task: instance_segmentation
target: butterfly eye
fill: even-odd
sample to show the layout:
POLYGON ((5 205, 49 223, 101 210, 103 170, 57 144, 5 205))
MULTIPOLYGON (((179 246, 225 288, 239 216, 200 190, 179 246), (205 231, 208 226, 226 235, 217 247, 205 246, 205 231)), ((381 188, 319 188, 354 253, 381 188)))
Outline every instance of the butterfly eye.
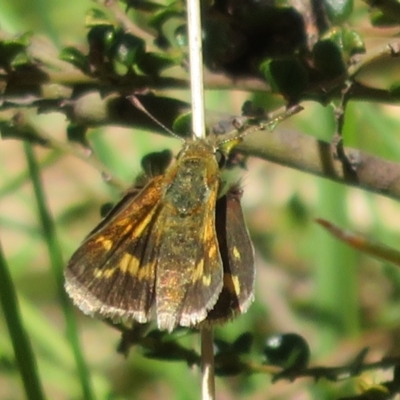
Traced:
POLYGON ((227 154, 220 150, 216 150, 215 155, 218 165, 220 169, 224 168, 227 162, 227 154))

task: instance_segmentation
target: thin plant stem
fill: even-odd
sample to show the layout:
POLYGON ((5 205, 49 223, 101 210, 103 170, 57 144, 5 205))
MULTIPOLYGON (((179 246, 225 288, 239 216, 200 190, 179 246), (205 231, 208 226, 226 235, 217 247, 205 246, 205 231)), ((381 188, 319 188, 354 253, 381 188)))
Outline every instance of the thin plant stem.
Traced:
MULTIPOLYGON (((201 13, 199 0, 187 0, 187 19, 189 42, 190 78, 191 86, 192 116, 192 128, 194 137, 198 139, 205 138, 205 122, 204 99, 203 67, 202 46, 201 13)), ((213 400, 215 396, 213 338, 212 328, 205 327, 201 329, 201 360, 202 382, 202 400, 213 400)))
MULTIPOLYGON (((24 171, 13 177, 8 179, 6 183, 0 188, 0 198, 16 191, 24 184, 29 180, 29 175, 28 171, 24 171)), ((56 162, 61 158, 62 153, 57 150, 53 150, 55 151, 50 152, 47 157, 43 159, 40 163, 40 168, 42 169, 52 165, 56 162)))
POLYGON ((33 150, 31 144, 24 142, 24 148, 31 180, 33 185, 34 193, 37 204, 39 217, 46 245, 48 250, 52 271, 55 277, 58 295, 64 315, 66 327, 66 335, 71 347, 75 361, 82 390, 83 399, 88 400, 94 400, 95 398, 91 387, 90 376, 83 354, 78 335, 78 329, 72 306, 64 289, 63 266, 62 252, 57 239, 54 222, 47 205, 43 186, 41 180, 38 164, 33 150))
POLYGON ((203 327, 201 330, 201 360, 202 382, 202 400, 215 400, 215 385, 214 362, 213 335, 212 327, 203 327))
POLYGON ((205 138, 205 122, 204 99, 203 67, 201 25, 200 0, 187 0, 187 19, 189 43, 190 78, 191 88, 192 116, 192 126, 194 137, 199 138, 205 138))
POLYGON ((21 375, 26 397, 29 400, 44 400, 45 398, 39 375, 38 374, 36 359, 26 330, 22 320, 16 293, 1 246, 0 244, 0 280, 1 284, 0 297, 0 301, 9 333, 18 367, 21 375))

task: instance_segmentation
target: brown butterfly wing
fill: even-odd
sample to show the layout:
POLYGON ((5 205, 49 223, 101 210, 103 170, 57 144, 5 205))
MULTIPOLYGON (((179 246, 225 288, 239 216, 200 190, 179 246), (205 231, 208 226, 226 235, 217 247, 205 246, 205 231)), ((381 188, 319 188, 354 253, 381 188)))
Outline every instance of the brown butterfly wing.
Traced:
POLYGON ((224 274, 222 291, 215 306, 208 314, 207 319, 207 323, 215 323, 222 322, 233 317, 238 314, 246 312, 254 298, 254 281, 255 277, 254 258, 254 250, 246 226, 241 207, 240 200, 242 196, 242 191, 236 186, 232 186, 227 194, 217 200, 216 211, 216 228, 219 246, 223 263, 223 268, 224 274))
POLYGON ((65 272, 65 286, 68 293, 78 307, 87 314, 111 318, 132 318, 140 322, 148 321, 154 301, 155 291, 155 272, 156 258, 149 256, 153 249, 158 247, 157 236, 153 234, 154 223, 159 212, 163 178, 159 176, 152 179, 145 188, 137 194, 133 192, 127 194, 85 240, 71 258, 65 272))

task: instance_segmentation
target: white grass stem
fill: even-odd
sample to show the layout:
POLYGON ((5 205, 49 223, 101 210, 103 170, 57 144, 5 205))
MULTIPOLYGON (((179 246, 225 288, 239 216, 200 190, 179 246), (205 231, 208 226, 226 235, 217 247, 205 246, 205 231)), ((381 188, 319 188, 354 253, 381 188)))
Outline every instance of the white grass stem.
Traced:
POLYGON ((200 6, 200 0, 187 0, 187 19, 189 43, 189 55, 191 90, 192 114, 192 127, 194 138, 205 138, 204 86, 203 81, 203 68, 202 45, 201 13, 200 6))
POLYGON ((215 400, 215 385, 214 362, 213 333, 211 327, 203 327, 201 330, 201 361, 202 383, 202 400, 215 400))

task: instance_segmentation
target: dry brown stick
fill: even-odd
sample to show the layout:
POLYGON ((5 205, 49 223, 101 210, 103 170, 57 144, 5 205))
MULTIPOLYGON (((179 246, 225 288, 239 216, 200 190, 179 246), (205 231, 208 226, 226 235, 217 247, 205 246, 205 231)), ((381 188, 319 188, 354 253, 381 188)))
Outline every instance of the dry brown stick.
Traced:
POLYGON ((259 131, 247 136, 242 143, 238 146, 238 150, 250 155, 320 176, 348 185, 359 187, 366 190, 384 195, 391 198, 400 200, 400 164, 389 161, 359 150, 345 147, 344 151, 351 164, 352 170, 345 168, 340 160, 335 157, 335 147, 331 144, 314 138, 296 131, 278 129, 272 132, 266 131, 259 131))
MULTIPOLYGON (((237 149, 250 156, 254 156, 296 169, 317 175, 348 185, 356 186, 372 192, 378 193, 394 199, 400 200, 400 164, 392 162, 358 150, 344 147, 344 151, 350 163, 351 168, 345 168, 341 161, 335 157, 335 147, 328 143, 297 131, 290 131, 279 128, 273 131, 265 130, 252 133, 245 137, 243 143, 237 149)), ((73 122, 91 126, 105 126, 109 124, 142 128, 158 132, 158 127, 149 119, 145 120, 139 111, 135 110, 126 98, 121 98, 117 95, 102 98, 92 94, 70 101, 70 105, 63 110, 73 122), (83 100, 87 97, 87 101, 83 100)), ((183 103, 173 104, 166 102, 161 109, 166 110, 169 104, 168 115, 175 115, 182 111, 183 103)), ((156 117, 171 127, 171 122, 155 112, 156 117)), ((159 131, 162 135, 167 133, 159 131)), ((254 130, 254 126, 248 129, 254 130)))

